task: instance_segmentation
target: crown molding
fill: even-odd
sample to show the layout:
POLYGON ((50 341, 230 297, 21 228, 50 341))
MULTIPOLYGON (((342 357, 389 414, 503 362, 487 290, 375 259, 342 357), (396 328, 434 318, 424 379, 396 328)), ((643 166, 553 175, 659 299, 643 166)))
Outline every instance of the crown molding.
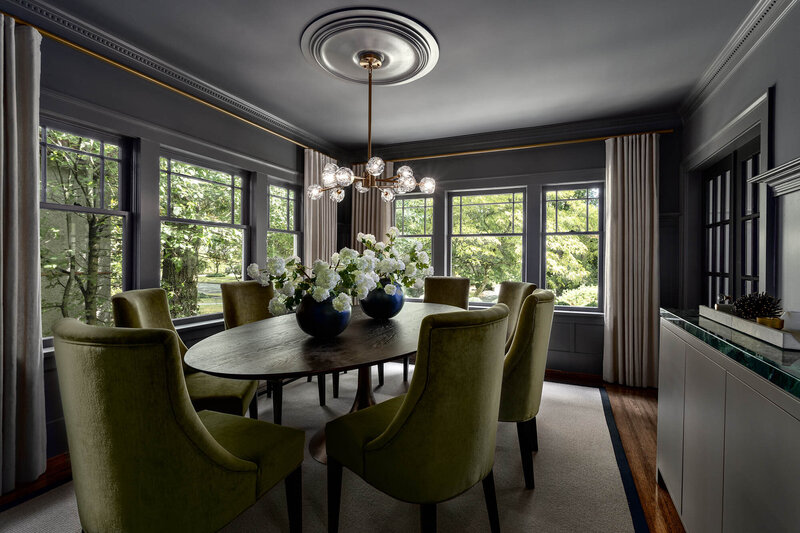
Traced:
POLYGON ((795 4, 797 0, 759 0, 697 82, 692 90, 682 104, 680 110, 681 116, 689 116, 695 111, 713 94, 723 85, 761 41, 768 36, 795 4))
POLYGON ((104 56, 239 115, 296 141, 333 156, 343 153, 341 148, 272 114, 265 110, 168 63, 82 20, 39 0, 3 0, 4 9, 28 23, 33 24, 104 56))
POLYGON ((748 183, 765 183, 772 189, 774 196, 782 196, 791 193, 800 191, 800 157, 773 169, 748 179, 748 183))
MULTIPOLYGON (((494 149, 553 141, 566 141, 585 138, 611 136, 660 129, 680 129, 681 121, 676 113, 661 113, 656 114, 606 119, 599 119, 540 126, 536 127, 507 130, 387 145, 373 146, 373 153, 378 153, 386 160, 394 160, 446 153, 494 149)), ((349 161, 360 161, 364 159, 363 150, 349 152, 349 161)))

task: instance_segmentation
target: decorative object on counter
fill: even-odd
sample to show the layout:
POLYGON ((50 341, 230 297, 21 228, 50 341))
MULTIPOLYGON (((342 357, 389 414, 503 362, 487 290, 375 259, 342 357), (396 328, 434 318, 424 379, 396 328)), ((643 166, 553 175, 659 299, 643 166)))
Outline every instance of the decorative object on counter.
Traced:
POLYGON ((698 310, 700 315, 721 324, 750 336, 778 347, 785 350, 800 350, 800 331, 778 330, 758 323, 752 320, 744 319, 732 314, 726 313, 701 305, 698 310))
POLYGON ((783 311, 780 304, 781 300, 768 295, 766 292, 754 293, 742 296, 733 303, 735 315, 745 319, 756 319, 760 317, 775 318, 779 317, 783 311))
POLYGON ((774 317, 757 317, 756 319, 757 323, 763 325, 776 329, 781 330, 784 326, 784 322, 782 319, 774 317))
POLYGON ((716 310, 729 313, 734 313, 733 299, 731 295, 720 294, 717 298, 717 302, 714 307, 716 310))

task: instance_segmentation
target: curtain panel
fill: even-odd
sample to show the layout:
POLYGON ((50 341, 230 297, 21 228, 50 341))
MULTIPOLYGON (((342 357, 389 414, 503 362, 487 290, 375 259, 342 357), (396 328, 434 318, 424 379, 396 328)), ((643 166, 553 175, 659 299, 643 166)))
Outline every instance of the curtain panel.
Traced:
POLYGON ((659 135, 647 134, 606 139, 606 211, 605 232, 604 305, 605 319, 603 373, 605 381, 637 387, 657 387, 659 318, 658 209, 658 197, 659 135))
MULTIPOLYGON (((330 200, 326 193, 321 199, 314 201, 306 198, 303 211, 304 215, 303 236, 304 244, 302 257, 304 264, 310 266, 317 259, 329 261, 332 254, 336 251, 337 243, 337 203, 330 200)), ((312 184, 322 185, 321 173, 325 165, 337 162, 333 158, 311 149, 305 149, 304 160, 304 191, 312 184)))
MULTIPOLYGON (((351 237, 351 246, 360 252, 365 249, 356 239, 358 233, 374 234, 378 241, 384 240, 392 221, 392 213, 394 202, 383 202, 378 189, 371 189, 365 193, 359 193, 352 187, 352 214, 351 237)), ((387 178, 393 176, 393 162, 387 162, 381 178, 387 178)), ((365 164, 361 164, 353 166, 354 174, 363 175, 365 168, 365 164)))
POLYGON ((11 492, 18 484, 33 481, 44 472, 46 465, 46 438, 42 338, 40 307, 39 196, 38 126, 39 120, 40 54, 41 35, 29 26, 17 26, 12 18, 1 16, 2 20, 1 37, 2 84, 0 89, 0 225, 0 340, 0 469, 2 476, 2 493, 11 492))

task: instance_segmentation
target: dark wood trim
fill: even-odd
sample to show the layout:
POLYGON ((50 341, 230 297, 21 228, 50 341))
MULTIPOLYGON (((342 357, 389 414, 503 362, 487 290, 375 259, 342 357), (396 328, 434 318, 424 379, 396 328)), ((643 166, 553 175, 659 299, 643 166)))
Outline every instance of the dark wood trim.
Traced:
POLYGON ((49 458, 47 461, 46 471, 35 481, 18 486, 15 490, 0 496, 0 512, 26 501, 47 491, 72 479, 71 465, 68 452, 49 458))
POLYGON ((553 382, 569 384, 592 387, 601 387, 604 383, 601 375, 595 374, 576 372, 571 372, 552 369, 546 369, 545 374, 545 380, 553 382))

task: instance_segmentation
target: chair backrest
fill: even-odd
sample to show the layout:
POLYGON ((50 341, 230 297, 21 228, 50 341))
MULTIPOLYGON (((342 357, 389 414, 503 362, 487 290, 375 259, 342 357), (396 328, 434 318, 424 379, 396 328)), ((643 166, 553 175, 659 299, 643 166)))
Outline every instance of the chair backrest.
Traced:
POLYGON ((384 432, 365 446, 365 471, 378 472, 376 478, 389 480, 392 486, 390 494, 402 500, 417 503, 444 501, 461 493, 485 477, 493 467, 505 337, 508 310, 503 304, 479 311, 462 311, 432 315, 423 319, 420 330, 415 371, 406 396, 395 417, 384 432))
POLYGON ((176 331, 170 315, 166 291, 160 288, 143 289, 127 291, 113 295, 111 299, 114 322, 115 326, 129 328, 152 328, 169 329, 175 332, 178 341, 181 358, 185 355, 187 348, 176 331))
POLYGON ((469 309, 469 292, 470 282, 469 278, 438 276, 427 276, 424 281, 424 292, 423 301, 427 303, 436 303, 450 305, 465 309, 469 309))
POLYGON ((216 502, 239 498, 255 499, 256 475, 243 478, 242 472, 256 472, 256 464, 235 457, 219 445, 205 428, 191 405, 181 367, 176 333, 166 329, 130 329, 89 326, 72 319, 61 319, 53 328, 56 363, 76 494, 82 527, 86 531, 148 531, 156 527, 165 530, 217 529, 234 517, 216 502))
POLYGON ((514 337, 505 359, 503 375, 503 383, 500 407, 500 421, 528 421, 537 415, 540 407, 542 391, 554 311, 554 293, 547 290, 535 290, 523 303, 514 337))
POLYGON ((263 287, 257 280, 224 283, 220 284, 222 296, 223 313, 226 330, 245 324, 273 317, 268 308, 269 302, 273 297, 274 293, 272 284, 263 287))
POLYGON ((504 303, 509 309, 509 315, 508 328, 506 336, 506 352, 510 347, 511 343, 518 320, 523 301, 537 288, 536 284, 524 282, 504 281, 500 284, 499 293, 497 303, 504 303))

